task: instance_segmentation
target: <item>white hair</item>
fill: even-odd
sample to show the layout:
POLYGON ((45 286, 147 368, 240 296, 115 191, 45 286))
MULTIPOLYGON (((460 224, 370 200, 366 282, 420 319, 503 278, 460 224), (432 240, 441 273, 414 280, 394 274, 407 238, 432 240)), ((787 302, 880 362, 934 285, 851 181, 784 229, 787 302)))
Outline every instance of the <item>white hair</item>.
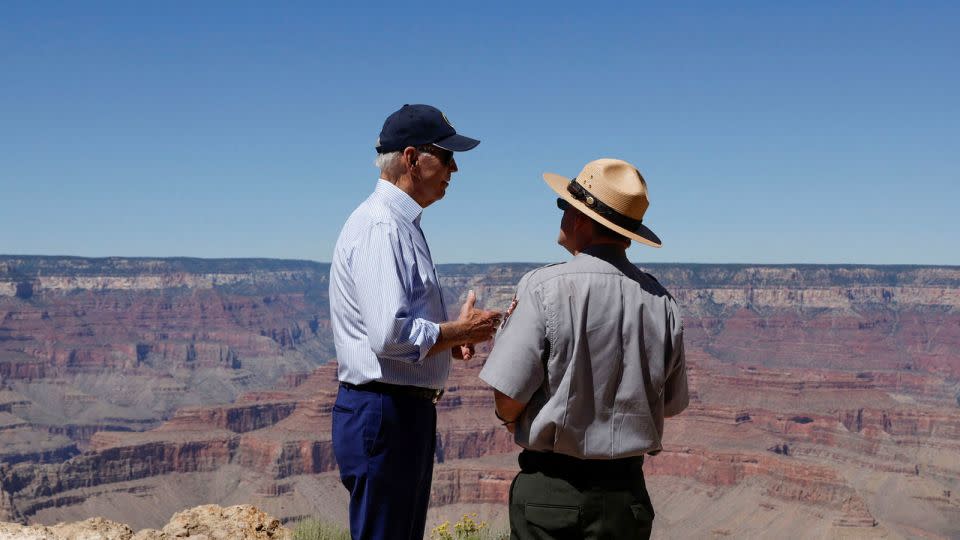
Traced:
POLYGON ((398 151, 382 154, 378 154, 374 163, 384 175, 392 175, 401 163, 400 162, 400 157, 402 152, 398 151))

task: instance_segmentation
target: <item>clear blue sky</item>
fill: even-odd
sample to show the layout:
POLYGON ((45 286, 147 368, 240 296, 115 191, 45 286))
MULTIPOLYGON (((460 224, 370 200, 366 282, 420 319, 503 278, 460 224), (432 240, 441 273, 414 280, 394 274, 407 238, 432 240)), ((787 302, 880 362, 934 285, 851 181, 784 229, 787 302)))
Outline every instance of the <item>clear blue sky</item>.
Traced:
POLYGON ((555 243, 560 214, 540 176, 544 170, 574 176, 589 159, 618 156, 637 165, 649 182, 652 204, 645 220, 665 241, 660 251, 636 245, 628 253, 634 261, 686 262, 960 264, 960 2, 696 2, 644 3, 565 2, 353 3, 335 8, 320 2, 76 2, 8 1, 0 14, 0 253, 110 256, 276 257, 328 261, 340 224, 376 183, 373 145, 384 118, 403 103, 430 103, 442 108, 460 132, 483 140, 476 150, 457 156, 460 167, 445 198, 425 211, 423 225, 437 262, 557 261, 567 256, 555 243))

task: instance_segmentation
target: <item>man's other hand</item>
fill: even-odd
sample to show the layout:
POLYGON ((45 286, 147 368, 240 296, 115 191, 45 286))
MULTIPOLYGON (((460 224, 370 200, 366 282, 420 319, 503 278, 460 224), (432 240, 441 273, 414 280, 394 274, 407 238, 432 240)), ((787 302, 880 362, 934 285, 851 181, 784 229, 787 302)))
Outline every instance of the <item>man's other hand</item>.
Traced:
POLYGON ((463 345, 454 346, 452 350, 452 354, 455 359, 462 359, 468 361, 474 356, 475 352, 475 348, 473 344, 461 344, 463 345))

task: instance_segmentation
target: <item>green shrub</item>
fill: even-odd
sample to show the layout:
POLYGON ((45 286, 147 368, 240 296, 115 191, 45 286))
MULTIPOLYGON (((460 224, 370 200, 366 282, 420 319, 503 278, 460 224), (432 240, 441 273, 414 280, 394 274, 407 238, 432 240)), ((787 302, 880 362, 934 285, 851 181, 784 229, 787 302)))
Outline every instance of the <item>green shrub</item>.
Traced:
POLYGON ((476 521, 477 513, 471 515, 465 514, 461 519, 451 526, 450 522, 444 522, 433 528, 430 532, 430 540, 508 540, 510 535, 509 532, 499 531, 492 531, 486 522, 480 521, 476 521))

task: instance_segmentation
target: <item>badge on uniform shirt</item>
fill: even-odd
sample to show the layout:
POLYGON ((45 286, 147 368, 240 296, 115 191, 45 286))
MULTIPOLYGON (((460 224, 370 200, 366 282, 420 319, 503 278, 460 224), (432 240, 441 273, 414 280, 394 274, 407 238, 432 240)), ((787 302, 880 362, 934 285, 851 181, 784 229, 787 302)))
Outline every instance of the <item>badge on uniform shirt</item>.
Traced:
POLYGON ((504 329, 508 320, 518 304, 518 298, 515 296, 505 313, 497 332, 498 333, 504 329))

